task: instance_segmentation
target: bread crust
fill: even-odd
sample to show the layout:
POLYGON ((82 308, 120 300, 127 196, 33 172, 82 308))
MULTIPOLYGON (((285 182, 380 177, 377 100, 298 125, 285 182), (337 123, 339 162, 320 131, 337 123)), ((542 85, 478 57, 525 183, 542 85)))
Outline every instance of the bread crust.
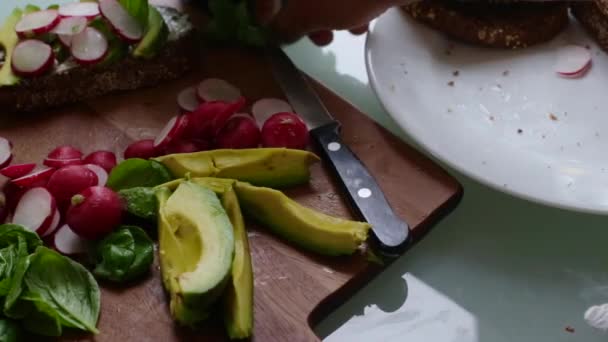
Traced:
POLYGON ((608 1, 604 0, 595 0, 597 1, 575 2, 571 4, 571 11, 573 15, 581 24, 584 28, 593 38, 603 50, 608 51, 608 15, 604 14, 608 9, 605 5, 608 1))
POLYGON ((403 6, 403 10, 415 19, 441 32, 454 39, 472 44, 496 48, 502 48, 515 49, 528 47, 551 40, 567 26, 569 21, 567 4, 552 2, 533 3, 527 2, 499 3, 461 2, 453 0, 422 0, 403 6))

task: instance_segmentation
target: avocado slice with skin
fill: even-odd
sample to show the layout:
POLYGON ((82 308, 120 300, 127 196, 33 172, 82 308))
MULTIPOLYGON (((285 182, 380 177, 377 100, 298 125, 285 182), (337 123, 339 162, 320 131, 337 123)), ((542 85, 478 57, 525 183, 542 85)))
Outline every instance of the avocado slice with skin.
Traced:
POLYGON ((203 186, 208 188, 213 191, 218 195, 222 195, 227 190, 233 186, 236 180, 223 178, 203 177, 198 177, 194 178, 179 178, 157 186, 156 188, 167 188, 170 190, 175 190, 179 184, 185 181, 189 181, 203 186))
POLYGON ((310 178, 309 166, 321 160, 313 153, 302 150, 279 148, 256 148, 254 149, 223 149, 199 152, 167 155, 155 158, 169 169, 175 178, 182 178, 188 174, 192 177, 205 177, 228 178, 250 183, 254 185, 275 188, 284 188, 303 184, 308 182, 310 178))
POLYGON ((4 49, 5 56, 4 63, 0 69, 0 86, 5 86, 14 85, 19 83, 20 78, 13 73, 11 65, 12 59, 12 54, 15 47, 19 40, 19 39, 15 31, 15 26, 19 21, 24 13, 20 8, 15 8, 11 14, 6 20, 0 31, 0 44, 4 49))
POLYGON ((153 6, 149 6, 148 11, 148 19, 146 32, 143 38, 132 52, 133 56, 147 59, 152 58, 160 52, 167 41, 169 35, 169 31, 168 27, 159 11, 153 6))
POLYGON ((253 302, 254 298, 253 273, 248 237, 244 221, 236 194, 233 187, 229 186, 224 188, 223 194, 221 196, 221 202, 229 217, 234 229, 235 247, 235 253, 231 270, 231 278, 225 290, 223 298, 223 307, 224 323, 230 339, 241 339, 250 337, 253 329, 253 321, 254 309, 253 302))
POLYGON ((288 197, 280 191, 268 188, 258 187, 242 182, 237 182, 234 186, 239 202, 244 212, 264 226, 268 228, 281 237, 303 248, 316 253, 327 255, 352 255, 367 238, 371 226, 367 223, 348 220, 330 216, 301 205, 288 197))
POLYGON ((234 234, 232 224, 217 195, 211 190, 195 183, 186 181, 178 185, 172 194, 168 188, 162 188, 156 193, 159 204, 158 226, 159 230, 159 255, 163 284, 170 295, 170 309, 172 317, 182 325, 193 326, 207 318, 211 308, 221 297, 230 277, 234 253, 234 234))

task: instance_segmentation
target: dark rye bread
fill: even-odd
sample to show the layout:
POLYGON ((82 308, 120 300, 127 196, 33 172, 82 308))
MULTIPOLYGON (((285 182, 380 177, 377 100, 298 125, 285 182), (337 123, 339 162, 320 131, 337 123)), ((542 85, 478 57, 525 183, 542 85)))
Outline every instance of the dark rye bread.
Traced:
POLYGON ((504 2, 494 3, 468 2, 452 0, 422 0, 404 6, 403 10, 416 19, 454 39, 473 44, 497 48, 508 48, 512 49, 523 48, 551 40, 568 25, 568 4, 552 2, 533 3, 529 2, 504 2))
POLYGON ((573 2, 571 5, 571 11, 573 15, 581 24, 590 35, 591 35, 601 48, 608 52, 608 15, 604 14, 608 7, 608 1, 587 1, 583 2, 573 2))
POLYGON ((181 15, 172 9, 162 9, 162 13, 170 29, 170 39, 159 54, 151 59, 144 59, 129 57, 114 64, 104 67, 82 67, 69 60, 63 63, 48 75, 27 79, 22 79, 18 85, 0 87, 0 107, 3 112, 28 112, 39 111, 62 105, 73 103, 119 91, 132 90, 157 85, 163 81, 175 79, 194 67, 198 57, 196 51, 196 33, 194 27, 188 22, 184 25, 185 18, 180 18, 178 22, 174 21, 181 15), (176 22, 184 26, 176 27, 176 22))

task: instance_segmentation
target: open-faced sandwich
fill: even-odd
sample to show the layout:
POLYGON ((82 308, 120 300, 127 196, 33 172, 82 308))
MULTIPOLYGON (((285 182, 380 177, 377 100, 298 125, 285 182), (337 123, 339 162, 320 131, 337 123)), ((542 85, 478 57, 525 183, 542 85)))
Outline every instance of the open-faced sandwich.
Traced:
POLYGON ((157 84, 164 80, 176 78, 192 67, 196 55, 193 46, 195 35, 194 27, 186 15, 174 9, 149 5, 147 0, 100 0, 69 3, 44 9, 29 5, 24 8, 15 8, 0 28, 0 44, 3 48, 0 64, 0 107, 5 111, 35 111, 84 100, 119 90, 130 90, 157 84))
POLYGON ((473 44, 497 48, 507 48, 512 49, 523 48, 548 41, 561 32, 567 25, 569 20, 567 4, 560 2, 513 2, 507 1, 491 2, 477 1, 473 2, 457 0, 423 0, 414 2, 403 7, 404 11, 417 20, 441 32, 454 39, 473 44))

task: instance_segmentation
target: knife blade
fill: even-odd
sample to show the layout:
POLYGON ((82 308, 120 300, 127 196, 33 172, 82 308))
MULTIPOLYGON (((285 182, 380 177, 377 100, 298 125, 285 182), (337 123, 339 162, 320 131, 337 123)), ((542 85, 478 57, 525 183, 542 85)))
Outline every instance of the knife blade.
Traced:
POLYGON ((346 194, 352 210, 372 226, 371 240, 383 254, 391 256, 399 255, 407 246, 410 239, 409 225, 397 216, 385 197, 381 188, 367 168, 342 140, 340 136, 341 124, 333 118, 316 93, 307 82, 303 75, 281 48, 274 47, 266 49, 266 56, 270 63, 274 77, 292 106, 307 124, 310 131, 310 137, 324 160, 330 167, 336 179, 346 194))

